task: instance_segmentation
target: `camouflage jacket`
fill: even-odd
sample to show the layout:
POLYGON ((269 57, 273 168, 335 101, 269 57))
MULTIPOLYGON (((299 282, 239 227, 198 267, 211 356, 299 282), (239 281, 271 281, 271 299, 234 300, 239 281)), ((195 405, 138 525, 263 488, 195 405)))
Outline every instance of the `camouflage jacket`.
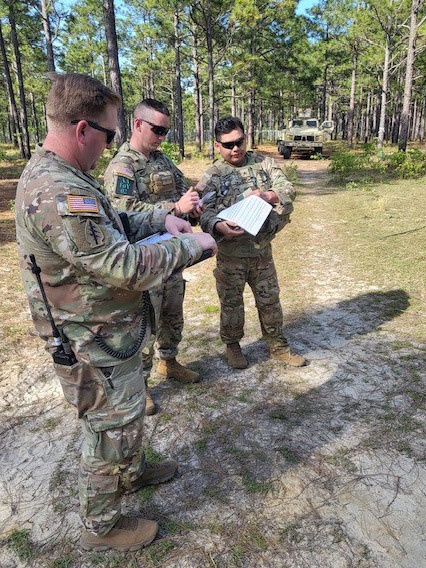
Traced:
POLYGON ((20 264, 25 290, 28 296, 32 316, 37 330, 43 338, 52 341, 52 332, 40 292, 28 257, 33 254, 41 271, 41 276, 56 325, 62 326, 74 349, 85 360, 96 366, 109 366, 117 364, 118 360, 103 352, 94 342, 94 333, 100 333, 115 350, 127 349, 133 345, 140 329, 142 291, 162 285, 174 270, 198 258, 203 250, 191 234, 153 245, 139 246, 137 241, 157 231, 164 231, 164 222, 168 211, 156 209, 148 213, 128 213, 131 236, 129 243, 119 216, 96 179, 74 167, 54 153, 39 147, 25 168, 18 185, 16 200, 16 224, 20 264))
POLYGON ((174 204, 188 189, 183 173, 176 167, 170 158, 160 151, 153 152, 149 159, 126 142, 120 148, 106 169, 104 176, 104 187, 114 206, 118 209, 130 211, 149 211, 155 208, 164 209, 170 213, 174 213, 174 204))
POLYGON ((221 158, 215 161, 213 165, 204 173, 196 188, 204 194, 212 190, 216 194, 208 200, 201 218, 200 223, 203 231, 209 232, 217 241, 219 252, 228 256, 247 257, 253 257, 258 255, 260 250, 271 242, 277 232, 283 228, 290 220, 290 214, 293 210, 293 201, 295 197, 295 191, 293 186, 287 179, 278 165, 273 159, 251 152, 247 152, 244 164, 238 167, 230 165, 221 158), (258 234, 254 237, 247 233, 231 239, 225 239, 223 235, 215 230, 215 225, 222 220, 216 214, 244 197, 245 192, 256 189, 262 191, 274 190, 280 200, 274 207, 258 234))

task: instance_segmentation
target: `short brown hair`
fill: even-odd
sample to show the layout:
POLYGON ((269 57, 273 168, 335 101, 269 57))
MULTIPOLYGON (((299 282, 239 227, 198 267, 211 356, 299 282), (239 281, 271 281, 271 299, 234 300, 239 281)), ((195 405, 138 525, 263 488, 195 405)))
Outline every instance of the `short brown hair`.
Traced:
POLYGON ((46 108, 47 118, 56 123, 63 124, 69 124, 72 120, 79 119, 97 119, 103 114, 108 104, 112 104, 118 106, 121 102, 121 97, 96 79, 83 74, 74 73, 60 74, 52 72, 47 74, 52 83, 51 89, 48 95, 46 108))
POLYGON ((170 117, 170 112, 165 104, 155 99, 146 98, 141 101, 135 108, 135 116, 140 119, 140 114, 142 114, 144 109, 152 110, 156 111, 166 116, 170 117))

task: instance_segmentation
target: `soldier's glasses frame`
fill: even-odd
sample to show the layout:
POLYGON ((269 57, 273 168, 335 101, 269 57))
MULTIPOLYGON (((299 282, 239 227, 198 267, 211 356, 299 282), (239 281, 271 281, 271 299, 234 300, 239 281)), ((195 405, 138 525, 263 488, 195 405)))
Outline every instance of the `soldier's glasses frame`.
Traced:
POLYGON ((165 127, 156 125, 147 120, 140 118, 141 121, 145 122, 151 126, 151 130, 155 135, 160 136, 166 136, 168 133, 170 129, 165 127))
POLYGON ((245 138, 245 136, 242 137, 234 141, 224 142, 218 141, 218 143, 222 145, 225 149, 232 150, 235 146, 240 147, 244 144, 245 138))
POLYGON ((78 124, 81 120, 85 120, 91 128, 106 133, 106 141, 107 145, 111 144, 115 138, 116 132, 115 130, 111 130, 101 126, 95 122, 85 119, 76 119, 71 121, 71 124, 78 124))

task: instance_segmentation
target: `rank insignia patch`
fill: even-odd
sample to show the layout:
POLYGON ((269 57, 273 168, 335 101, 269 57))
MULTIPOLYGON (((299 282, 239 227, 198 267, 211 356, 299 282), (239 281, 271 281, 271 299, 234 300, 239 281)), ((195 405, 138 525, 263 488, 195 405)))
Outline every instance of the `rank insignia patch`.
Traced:
POLYGON ((99 213, 99 208, 97 200, 95 197, 82 196, 78 195, 67 195, 68 208, 70 213, 99 213))

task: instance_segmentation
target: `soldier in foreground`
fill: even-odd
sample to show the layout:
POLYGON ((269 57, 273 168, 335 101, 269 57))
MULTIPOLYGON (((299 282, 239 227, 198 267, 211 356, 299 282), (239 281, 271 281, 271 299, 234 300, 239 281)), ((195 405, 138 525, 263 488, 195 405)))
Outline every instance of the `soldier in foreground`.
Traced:
MULTIPOLYGON (((133 129, 130 140, 121 146, 105 171, 104 178, 105 190, 116 208, 128 211, 150 211, 154 209, 166 211, 178 217, 195 221, 199 215, 196 210, 199 202, 199 194, 192 187, 188 189, 184 175, 174 164, 170 158, 158 149, 170 129, 170 112, 164 104, 154 99, 144 99, 135 107, 133 129)), ((157 370, 159 375, 168 378, 173 378, 183 383, 194 383, 199 381, 199 374, 181 365, 176 359, 184 325, 183 308, 185 285, 181 271, 167 280, 161 288, 152 291, 153 302, 160 305, 160 313, 156 335, 156 349, 159 359, 157 370)), ((144 349, 144 363, 147 370, 152 366, 153 342, 144 349)), ((146 414, 155 414, 155 405, 148 393, 146 414)))
POLYGON ((217 265, 214 273, 221 307, 220 320, 220 336, 226 346, 226 356, 230 367, 239 369, 247 368, 248 362, 240 347, 240 341, 244 334, 244 312, 243 295, 244 287, 247 282, 254 294, 263 336, 267 343, 270 357, 292 366, 303 366, 306 362, 304 358, 291 352, 287 341, 283 334, 283 315, 279 297, 279 287, 272 253, 271 242, 275 236, 289 221, 295 195, 294 189, 275 161, 270 158, 246 151, 246 139, 242 122, 236 117, 225 117, 217 122, 215 129, 215 146, 221 157, 203 175, 197 187, 205 195, 211 191, 215 194, 208 200, 200 221, 202 229, 210 233, 218 243, 217 265), (273 209, 255 238, 232 222, 223 220, 217 216, 219 212, 250 195, 257 195, 272 205, 273 209))
POLYGON ((172 459, 153 465, 145 462, 142 440, 145 400, 145 387, 142 375, 141 348, 150 327, 147 289, 157 287, 176 270, 197 260, 205 249, 212 248, 213 238, 203 233, 193 234, 190 224, 161 210, 144 213, 128 213, 131 243, 127 237, 118 213, 114 210, 97 180, 86 172, 94 168, 105 147, 110 147, 114 139, 120 98, 97 80, 81 74, 50 74, 52 84, 47 103, 48 134, 42 147, 37 149, 21 176, 16 196, 16 219, 20 266, 35 326, 53 357, 55 369, 67 400, 76 407, 83 431, 83 442, 79 478, 80 510, 85 529, 79 542, 85 550, 136 550, 152 542, 159 528, 155 521, 121 516, 121 495, 145 486, 166 481, 175 475, 178 466, 172 459), (160 244, 147 246, 131 244, 152 233, 165 230, 179 237, 160 244), (54 340, 46 304, 61 334, 54 340), (36 280, 45 289, 46 303, 36 280))

